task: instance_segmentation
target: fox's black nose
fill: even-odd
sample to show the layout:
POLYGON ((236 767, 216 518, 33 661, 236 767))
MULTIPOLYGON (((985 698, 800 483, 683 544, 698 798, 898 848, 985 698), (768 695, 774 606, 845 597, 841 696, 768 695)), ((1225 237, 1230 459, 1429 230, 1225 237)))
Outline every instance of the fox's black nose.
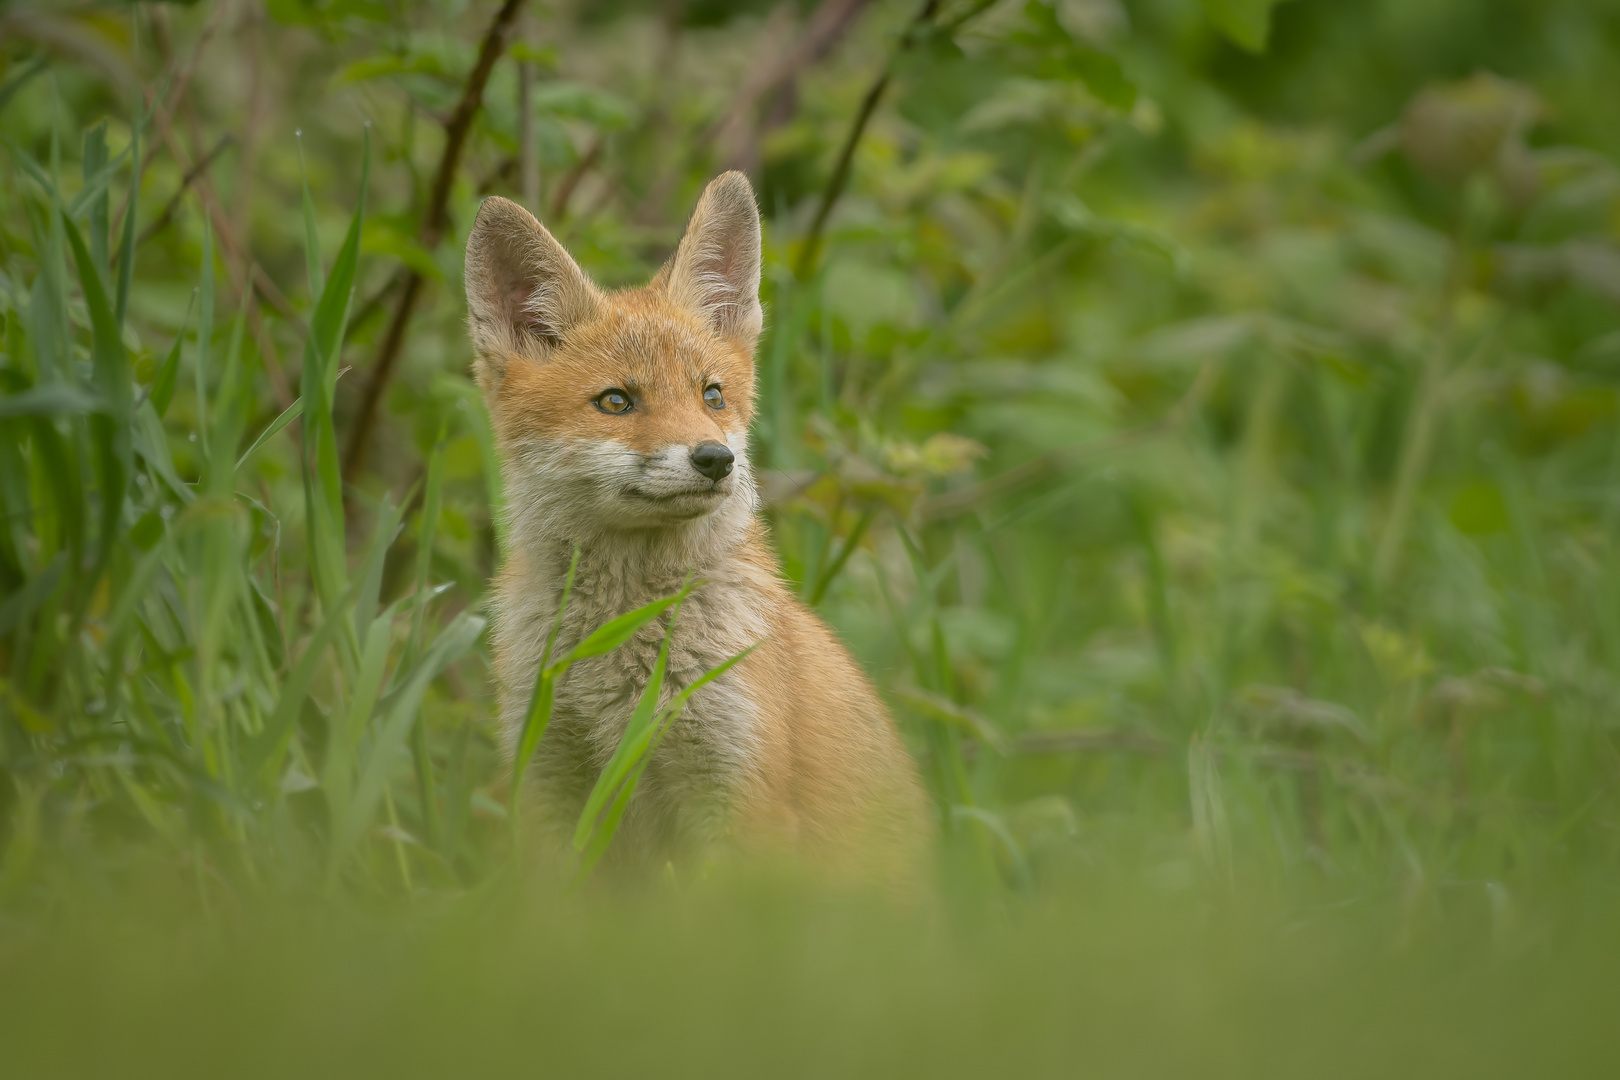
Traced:
POLYGON ((701 444, 692 451, 692 464, 697 471, 713 481, 718 482, 732 471, 734 460, 734 453, 722 443, 710 441, 701 444))

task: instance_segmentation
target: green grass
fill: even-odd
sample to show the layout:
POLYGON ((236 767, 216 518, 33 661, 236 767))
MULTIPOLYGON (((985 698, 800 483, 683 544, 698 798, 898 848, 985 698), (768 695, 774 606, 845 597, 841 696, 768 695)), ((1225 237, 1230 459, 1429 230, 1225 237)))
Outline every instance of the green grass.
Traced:
MULTIPOLYGON (((908 30, 916 5, 876 3, 786 99, 720 123, 775 25, 750 7, 656 17, 638 3, 533 15, 493 73, 447 198, 444 237, 422 223, 441 141, 491 7, 271 4, 260 24, 206 4, 68 13, 51 40, 105 45, 145 91, 17 32, 0 50, 0 974, 0 1043, 28 1075, 119 1072, 470 1072, 482 1068, 740 1073, 1595 1075, 1613 1056, 1613 909, 1620 883, 1620 434, 1620 171, 1613 128, 1615 16, 1600 4, 1278 4, 1262 55, 1249 8, 1168 0, 1121 5, 944 4, 934 31, 908 30), (727 163, 750 164, 766 221, 766 321, 754 457, 767 471, 767 517, 788 578, 849 643, 890 704, 933 796, 940 828, 938 904, 923 915, 732 870, 674 867, 646 892, 557 886, 601 857, 649 751, 680 713, 644 708, 578 826, 579 867, 535 868, 514 841, 522 794, 499 755, 481 604, 503 527, 492 435, 467 371, 458 252, 481 194, 514 190, 525 170, 515 58, 537 66, 533 150, 547 223, 607 285, 644 281, 667 254, 702 182, 727 163), (365 471, 345 481, 341 451, 400 294, 404 265, 423 281, 365 471), (891 72, 819 241, 810 233, 864 94, 891 72), (207 171, 187 173, 224 132, 234 140, 207 171)), ((551 693, 579 649, 538 671, 516 773, 544 735, 551 693)), ((609 649, 644 619, 677 617, 675 598, 606 626, 581 649, 609 649)))

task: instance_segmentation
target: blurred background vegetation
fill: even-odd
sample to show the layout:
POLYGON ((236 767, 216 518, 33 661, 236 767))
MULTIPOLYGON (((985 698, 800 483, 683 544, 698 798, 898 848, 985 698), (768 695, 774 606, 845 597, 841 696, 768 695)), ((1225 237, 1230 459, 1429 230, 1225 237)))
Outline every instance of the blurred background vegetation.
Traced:
MULTIPOLYGON (((725 167, 749 172, 765 219, 767 328, 758 353, 766 511, 788 575, 855 649, 899 719, 940 810, 944 891, 971 912, 1047 912, 1043 931, 915 967, 896 987, 944 1015, 979 1005, 932 998, 929 980, 997 970, 1025 993, 1024 1023, 1061 1025, 1036 942, 1073 912, 1159 911, 1111 945, 1075 944, 1075 964, 1142 964, 1130 991, 1236 983, 1234 1011, 1170 1008, 1218 1030, 1298 985, 1176 947, 1187 912, 1251 901, 1294 927, 1346 906, 1388 914, 1309 953, 1323 964, 1432 934, 1447 962, 1554 939, 1568 903, 1613 910, 1620 852, 1620 125, 1620 6, 1607 0, 556 0, 232 0, 186 3, 0 2, 0 380, 0 910, 13 928, 151 887, 169 908, 227 918, 263 895, 442 904, 481 894, 510 868, 512 799, 497 749, 480 605, 500 548, 500 484, 462 328, 461 248, 481 197, 501 193, 529 205, 602 284, 640 284, 667 257, 704 182, 725 167)), ((780 960, 823 914, 716 923, 780 960)), ((596 963, 585 948, 529 944, 572 972, 596 963)), ((1260 965, 1293 953, 1268 931, 1244 931, 1260 965)), ((800 985, 808 1001, 845 992, 819 968, 800 985)), ((742 980, 752 968, 740 944, 713 961, 742 980)), ((1343 1031, 1379 1020, 1331 1001, 1343 1031)), ((848 1063, 811 1054, 793 1066, 816 1073, 848 1063)), ((1255 1064, 1237 1051, 1210 1059, 1220 1071, 1255 1064)), ((1092 1017, 1090 1038, 1135 1038, 1092 1017)), ((902 1030, 928 1041, 919 1005, 902 1030)))

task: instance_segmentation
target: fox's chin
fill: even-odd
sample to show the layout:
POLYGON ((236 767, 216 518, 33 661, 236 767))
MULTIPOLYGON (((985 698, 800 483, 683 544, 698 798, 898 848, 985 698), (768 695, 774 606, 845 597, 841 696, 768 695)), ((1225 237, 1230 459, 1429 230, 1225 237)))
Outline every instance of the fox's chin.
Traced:
POLYGON ((630 510, 629 516, 639 524, 651 526, 696 520, 714 513, 731 494, 730 490, 716 487, 706 487, 668 492, 652 492, 639 489, 630 489, 625 492, 626 509, 630 510))

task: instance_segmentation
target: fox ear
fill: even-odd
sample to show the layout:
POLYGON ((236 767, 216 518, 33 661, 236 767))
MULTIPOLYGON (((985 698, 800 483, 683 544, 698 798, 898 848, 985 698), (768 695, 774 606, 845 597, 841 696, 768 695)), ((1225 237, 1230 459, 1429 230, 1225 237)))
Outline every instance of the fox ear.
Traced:
POLYGON ((559 242, 526 210, 508 199, 493 196, 483 201, 467 243, 464 273, 472 341, 477 354, 479 381, 498 380, 512 354, 543 355, 574 327, 592 316, 601 298, 597 289, 559 242))
POLYGON ((696 315, 718 333, 752 347, 762 327, 763 314, 759 299, 761 268, 761 238, 759 218, 751 186, 743 173, 731 170, 707 185, 673 258, 659 275, 667 296, 696 315))

